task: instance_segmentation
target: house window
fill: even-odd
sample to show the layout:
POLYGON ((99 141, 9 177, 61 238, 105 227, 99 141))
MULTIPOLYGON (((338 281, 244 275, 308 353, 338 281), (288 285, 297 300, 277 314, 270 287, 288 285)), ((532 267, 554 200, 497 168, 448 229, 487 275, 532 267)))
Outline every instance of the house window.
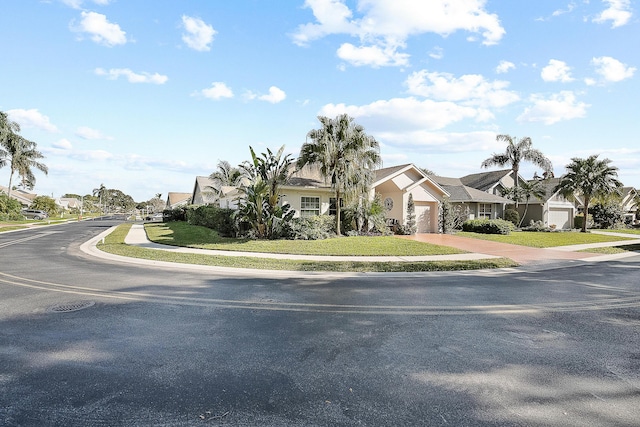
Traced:
POLYGON ((301 197, 301 201, 300 216, 303 217, 311 217, 316 215, 320 215, 320 197, 301 197))
POLYGON ((481 204, 483 203, 479 204, 478 217, 480 218, 491 219, 492 217, 492 205, 490 204, 481 204))
MULTIPOLYGON (((337 215, 337 211, 336 198, 330 198, 330 204, 329 211, 329 215, 337 215)), ((341 210, 344 206, 343 204, 343 200, 341 197, 340 202, 340 206, 341 210)))

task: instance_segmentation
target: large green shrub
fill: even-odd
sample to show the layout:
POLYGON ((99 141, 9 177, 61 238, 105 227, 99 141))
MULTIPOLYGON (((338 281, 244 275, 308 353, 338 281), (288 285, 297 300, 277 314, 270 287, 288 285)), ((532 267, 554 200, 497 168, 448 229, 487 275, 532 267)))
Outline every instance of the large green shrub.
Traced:
POLYGON ((601 229, 606 229, 621 228, 624 223, 624 211, 620 203, 614 202, 610 202, 608 203, 597 203, 589 208, 589 213, 592 215, 594 223, 601 229))
POLYGON ((178 207, 171 209, 167 209, 163 210, 163 221, 169 222, 170 221, 187 221, 187 212, 188 208, 184 206, 180 206, 182 207, 178 207))
POLYGON ((300 218, 294 218, 284 224, 284 237, 289 239, 298 240, 321 240, 335 236, 335 218, 330 215, 317 215, 312 217, 300 218))
POLYGON ((516 228, 512 222, 501 219, 494 219, 490 220, 486 219, 476 219, 472 220, 468 220, 463 223, 463 231, 480 233, 485 234, 500 234, 507 235, 516 228))
POLYGON ((505 210, 504 217, 505 220, 510 222, 517 226, 520 222, 520 215, 518 211, 513 208, 509 208, 505 210))
POLYGON ((14 221, 23 219, 21 212, 21 204, 16 200, 11 198, 6 194, 0 192, 0 220, 10 221, 14 221))
POLYGON ((207 227, 217 231, 222 236, 235 236, 235 231, 233 215, 235 211, 231 209, 221 208, 210 205, 201 206, 188 208, 186 212, 186 219, 189 224, 207 227))

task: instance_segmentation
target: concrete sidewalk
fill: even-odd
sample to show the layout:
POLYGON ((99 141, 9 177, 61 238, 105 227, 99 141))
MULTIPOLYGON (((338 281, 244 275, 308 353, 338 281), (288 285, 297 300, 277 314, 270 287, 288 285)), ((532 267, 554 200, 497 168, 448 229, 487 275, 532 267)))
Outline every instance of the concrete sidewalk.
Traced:
POLYGON ((163 250, 180 253, 192 253, 225 256, 304 260, 317 261, 351 261, 374 262, 402 262, 435 261, 470 260, 487 259, 504 257, 509 258, 521 264, 534 264, 573 260, 586 261, 605 261, 619 259, 637 255, 633 252, 611 255, 601 255, 577 251, 593 247, 617 246, 640 243, 640 236, 626 235, 619 233, 612 233, 619 236, 634 239, 621 241, 541 249, 488 241, 445 234, 420 234, 412 236, 401 236, 404 238, 461 249, 470 252, 461 254, 424 256, 330 256, 308 255, 279 254, 214 250, 179 247, 157 244, 148 240, 143 224, 134 224, 125 239, 126 244, 157 250, 163 250))

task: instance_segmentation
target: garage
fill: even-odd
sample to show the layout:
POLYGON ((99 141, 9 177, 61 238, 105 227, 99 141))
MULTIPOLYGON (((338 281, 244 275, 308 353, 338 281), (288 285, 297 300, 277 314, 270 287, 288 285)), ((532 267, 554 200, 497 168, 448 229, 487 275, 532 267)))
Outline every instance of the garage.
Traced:
POLYGON ((573 225, 572 222, 572 209, 564 208, 550 208, 549 212, 548 225, 550 226, 555 225, 557 229, 571 229, 573 225))
POLYGON ((416 219, 417 233, 438 233, 438 220, 437 216, 438 210, 438 205, 435 203, 429 203, 421 204, 415 203, 415 215, 416 219))

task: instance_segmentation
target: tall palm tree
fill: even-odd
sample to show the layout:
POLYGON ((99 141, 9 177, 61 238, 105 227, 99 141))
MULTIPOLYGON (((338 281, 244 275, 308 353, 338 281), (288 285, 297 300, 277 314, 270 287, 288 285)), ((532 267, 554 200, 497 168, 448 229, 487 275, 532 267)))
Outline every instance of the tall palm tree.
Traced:
POLYGON ((355 123, 353 118, 344 113, 333 119, 322 116, 317 117, 323 127, 308 132, 307 136, 308 140, 302 145, 297 165, 299 170, 307 165, 317 167, 326 180, 330 181, 335 192, 336 206, 336 232, 340 235, 341 212, 340 205, 341 198, 348 199, 366 195, 375 176, 375 168, 381 165, 382 161, 379 153, 379 145, 375 138, 366 134, 363 127, 355 123))
POLYGON ((584 206, 585 218, 582 225, 582 232, 586 232, 588 211, 591 200, 595 197, 600 197, 605 196, 613 192, 619 194, 623 185, 617 178, 617 174, 618 168, 610 165, 611 160, 607 159, 598 160, 598 155, 592 155, 585 159, 581 158, 572 158, 571 163, 566 166, 567 173, 561 177, 559 184, 556 186, 555 191, 559 191, 564 197, 572 197, 577 192, 583 198, 584 206))
MULTIPOLYGON (((527 161, 542 168, 547 176, 552 174, 552 163, 541 151, 531 148, 532 144, 531 138, 525 137, 515 142, 516 138, 505 134, 501 134, 496 137, 497 142, 507 142, 507 147, 504 153, 496 153, 482 162, 481 167, 486 168, 497 166, 503 167, 509 165, 514 175, 516 189, 519 185, 519 172, 521 161, 527 161)), ((519 203, 516 199, 516 207, 519 203)))
POLYGON ((12 131, 8 131, 3 137, 2 144, 0 166, 9 165, 10 170, 8 190, 8 195, 11 196, 13 178, 16 172, 22 180, 28 187, 32 188, 35 183, 35 177, 33 174, 33 167, 48 175, 48 168, 45 164, 37 161, 44 158, 43 154, 37 150, 37 144, 27 139, 12 131))

